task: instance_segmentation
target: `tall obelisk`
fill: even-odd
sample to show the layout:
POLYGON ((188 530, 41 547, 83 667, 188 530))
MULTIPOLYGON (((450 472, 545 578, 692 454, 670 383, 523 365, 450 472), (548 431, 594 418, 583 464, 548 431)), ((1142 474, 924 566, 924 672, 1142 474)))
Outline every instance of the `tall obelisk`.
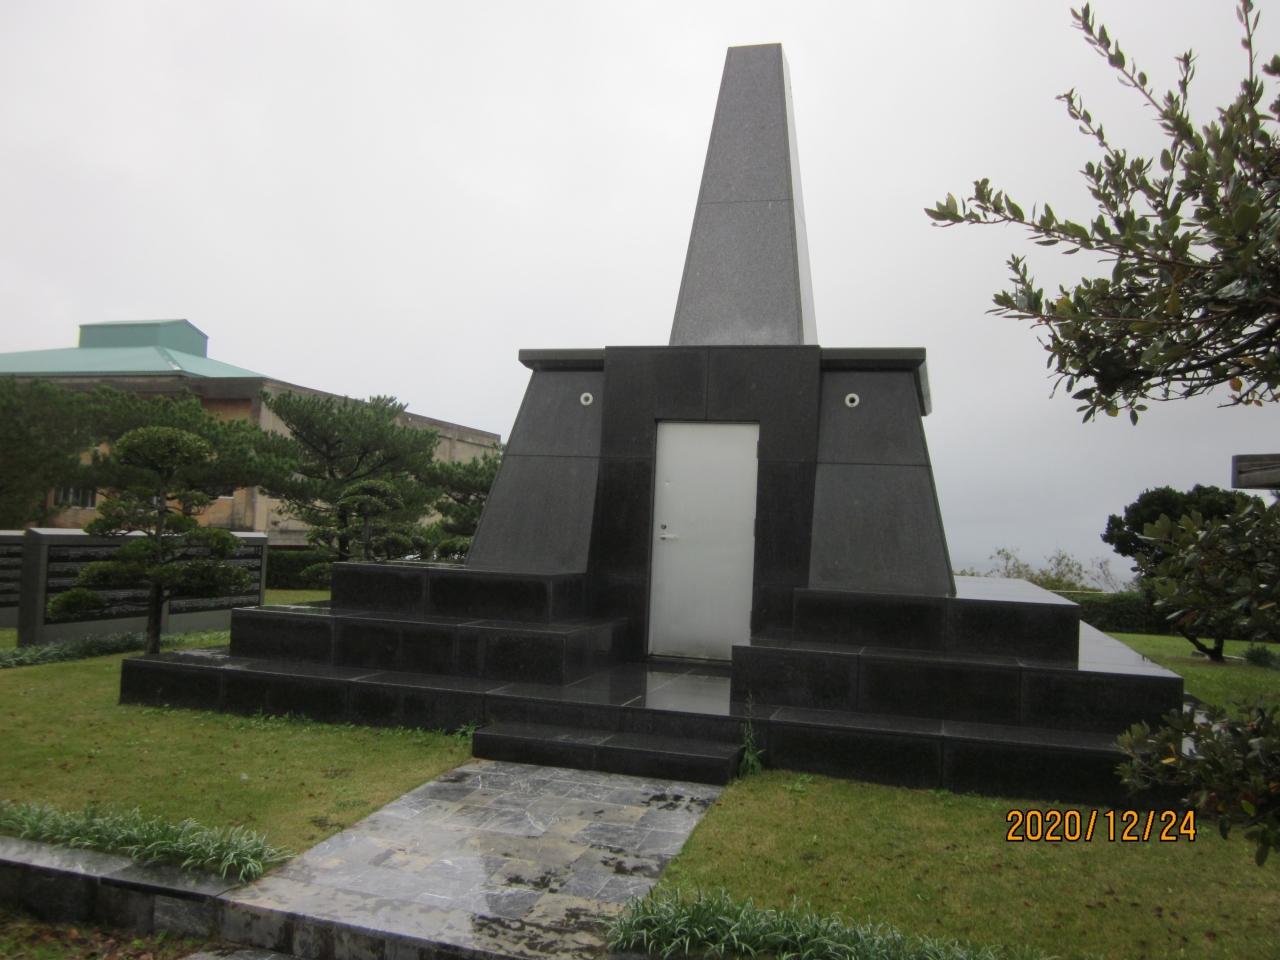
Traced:
POLYGON ((670 340, 670 345, 796 345, 817 343, 796 142, 787 64, 780 44, 733 47, 727 53, 670 340))

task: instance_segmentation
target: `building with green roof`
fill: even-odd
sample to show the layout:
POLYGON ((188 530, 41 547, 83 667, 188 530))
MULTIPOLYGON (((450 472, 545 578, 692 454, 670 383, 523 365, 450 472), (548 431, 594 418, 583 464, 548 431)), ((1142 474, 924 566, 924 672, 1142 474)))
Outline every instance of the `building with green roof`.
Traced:
MULTIPOLYGON (((186 319, 81 324, 77 347, 0 353, 0 376, 50 380, 72 389, 91 389, 101 384, 136 393, 172 395, 188 391, 198 396, 206 409, 220 417, 249 419, 264 429, 283 433, 288 431, 261 400, 262 394, 292 393, 330 395, 323 391, 275 380, 260 373, 208 357, 208 336, 186 319)), ((232 530, 266 532, 272 545, 305 545, 306 526, 288 515, 280 502, 247 487, 217 501, 203 516, 208 524, 232 530)), ((437 458, 448 461, 468 460, 495 450, 501 438, 496 434, 412 413, 404 413, 406 425, 438 432, 437 458)), ((54 527, 81 528, 96 515, 94 490, 53 490, 50 495, 63 509, 51 523, 54 527)))
POLYGON ((207 354, 208 337, 186 319, 81 324, 78 346, 74 347, 0 354, 0 375, 14 375, 28 377, 179 376, 213 378, 248 378, 265 379, 262 374, 209 358, 207 354))

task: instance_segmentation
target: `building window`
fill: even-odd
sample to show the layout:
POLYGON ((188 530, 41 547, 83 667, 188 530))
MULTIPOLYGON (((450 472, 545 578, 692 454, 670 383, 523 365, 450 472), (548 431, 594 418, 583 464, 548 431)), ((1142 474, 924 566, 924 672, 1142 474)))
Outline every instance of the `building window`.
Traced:
POLYGON ((96 490, 89 488, 64 487, 54 489, 54 501, 57 506, 64 507, 94 508, 96 504, 96 490))

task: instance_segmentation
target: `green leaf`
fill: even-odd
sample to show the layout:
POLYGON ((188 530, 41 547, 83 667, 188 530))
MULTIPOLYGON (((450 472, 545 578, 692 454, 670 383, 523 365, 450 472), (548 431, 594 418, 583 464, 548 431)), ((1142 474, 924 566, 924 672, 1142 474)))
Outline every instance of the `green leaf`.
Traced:
POLYGON ((1253 204, 1247 204, 1237 207, 1232 217, 1232 225, 1236 234, 1246 234, 1256 225, 1260 217, 1260 210, 1258 206, 1253 204))

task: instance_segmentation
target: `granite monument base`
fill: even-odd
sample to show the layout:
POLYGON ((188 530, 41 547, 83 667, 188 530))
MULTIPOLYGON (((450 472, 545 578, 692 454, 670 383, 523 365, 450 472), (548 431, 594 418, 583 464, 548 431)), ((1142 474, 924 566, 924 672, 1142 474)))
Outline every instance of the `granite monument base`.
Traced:
POLYGON ((594 598, 580 578, 513 574, 423 565, 381 566, 355 564, 338 567, 331 607, 261 607, 234 611, 230 648, 133 657, 123 664, 121 702, 309 716, 322 721, 453 729, 478 723, 473 750, 481 757, 723 783, 736 774, 747 723, 769 766, 905 785, 1076 801, 1121 802, 1114 737, 1137 719, 1153 722, 1182 703, 1181 679, 1077 619, 1076 606, 1023 582, 957 578, 957 597, 912 605, 867 595, 795 590, 795 626, 754 636, 734 647, 731 662, 619 657, 625 617, 592 615, 594 598))

